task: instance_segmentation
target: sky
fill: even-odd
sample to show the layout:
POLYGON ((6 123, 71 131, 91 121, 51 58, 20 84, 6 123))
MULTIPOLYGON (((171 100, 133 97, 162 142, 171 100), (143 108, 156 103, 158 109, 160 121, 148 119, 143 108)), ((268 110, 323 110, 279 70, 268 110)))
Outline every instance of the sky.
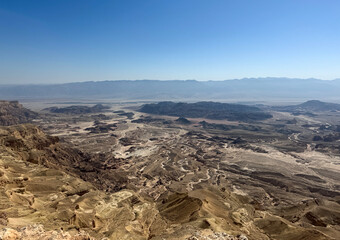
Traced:
POLYGON ((331 79, 340 78, 340 0, 143 0, 0 0, 0 84, 55 83, 109 80, 157 79, 162 80, 188 79, 205 80, 222 80, 249 77, 279 77, 331 79))

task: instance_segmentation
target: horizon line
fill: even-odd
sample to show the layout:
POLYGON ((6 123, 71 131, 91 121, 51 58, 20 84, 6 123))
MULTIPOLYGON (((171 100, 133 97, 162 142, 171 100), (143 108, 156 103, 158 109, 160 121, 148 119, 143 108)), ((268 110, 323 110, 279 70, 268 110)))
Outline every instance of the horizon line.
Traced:
POLYGON ((168 82, 179 81, 183 82, 187 81, 187 82, 191 81, 198 82, 216 82, 233 81, 237 81, 254 79, 255 80, 270 79, 277 80, 281 79, 294 80, 308 80, 329 81, 336 81, 340 79, 340 78, 329 79, 313 78, 314 77, 308 78, 303 78, 283 77, 246 77, 242 78, 238 78, 221 80, 208 80, 186 79, 168 79, 164 80, 158 79, 121 79, 103 80, 81 81, 70 82, 52 83, 25 83, 23 84, 19 83, 15 83, 11 84, 11 83, 0 84, 0 86, 17 86, 38 85, 58 85, 67 84, 86 83, 90 83, 111 82, 121 82, 125 81, 129 82, 144 81, 156 81, 163 82, 161 81, 168 82))

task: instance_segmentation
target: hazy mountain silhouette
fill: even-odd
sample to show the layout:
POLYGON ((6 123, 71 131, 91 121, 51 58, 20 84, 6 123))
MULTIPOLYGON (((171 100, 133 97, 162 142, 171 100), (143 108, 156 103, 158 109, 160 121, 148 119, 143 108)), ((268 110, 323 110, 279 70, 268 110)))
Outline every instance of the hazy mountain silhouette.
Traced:
POLYGON ((45 85, 0 85, 0 96, 4 99, 49 98, 107 98, 132 100, 135 99, 166 100, 185 99, 201 100, 232 99, 247 99, 251 100, 282 99, 304 100, 317 98, 323 100, 340 100, 340 79, 329 81, 314 79, 269 78, 247 78, 238 80, 214 81, 174 80, 165 81, 151 80, 138 80, 132 81, 128 80, 114 81, 83 82, 45 85))

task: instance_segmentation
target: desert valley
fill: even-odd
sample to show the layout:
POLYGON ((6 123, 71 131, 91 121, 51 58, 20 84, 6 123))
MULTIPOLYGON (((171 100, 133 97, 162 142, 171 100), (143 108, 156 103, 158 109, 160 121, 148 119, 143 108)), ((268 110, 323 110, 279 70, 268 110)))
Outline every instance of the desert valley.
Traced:
POLYGON ((43 0, 0 0, 0 240, 340 240, 340 1, 287 0, 283 1, 263 0, 248 1, 236 0, 43 0))
POLYGON ((0 166, 0 211, 1 239, 17 236, 46 237, 40 239, 205 239, 277 239, 288 240, 339 239, 340 235, 340 105, 313 100, 294 105, 283 106, 230 104, 213 102, 182 103, 166 102, 153 103, 133 102, 81 102, 75 103, 26 102, 24 107, 18 102, 1 101, 0 106, 0 144, 1 151, 0 166))

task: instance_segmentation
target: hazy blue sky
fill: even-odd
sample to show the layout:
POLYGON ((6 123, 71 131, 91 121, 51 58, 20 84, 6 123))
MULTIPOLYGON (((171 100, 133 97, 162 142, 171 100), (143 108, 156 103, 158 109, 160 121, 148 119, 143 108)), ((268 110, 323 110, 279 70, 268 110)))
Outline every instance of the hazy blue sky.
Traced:
POLYGON ((248 77, 291 77, 332 79, 340 77, 340 0, 183 0, 21 0, 0 0, 0 83, 40 83, 63 82, 115 79, 178 79, 217 80, 248 77))

